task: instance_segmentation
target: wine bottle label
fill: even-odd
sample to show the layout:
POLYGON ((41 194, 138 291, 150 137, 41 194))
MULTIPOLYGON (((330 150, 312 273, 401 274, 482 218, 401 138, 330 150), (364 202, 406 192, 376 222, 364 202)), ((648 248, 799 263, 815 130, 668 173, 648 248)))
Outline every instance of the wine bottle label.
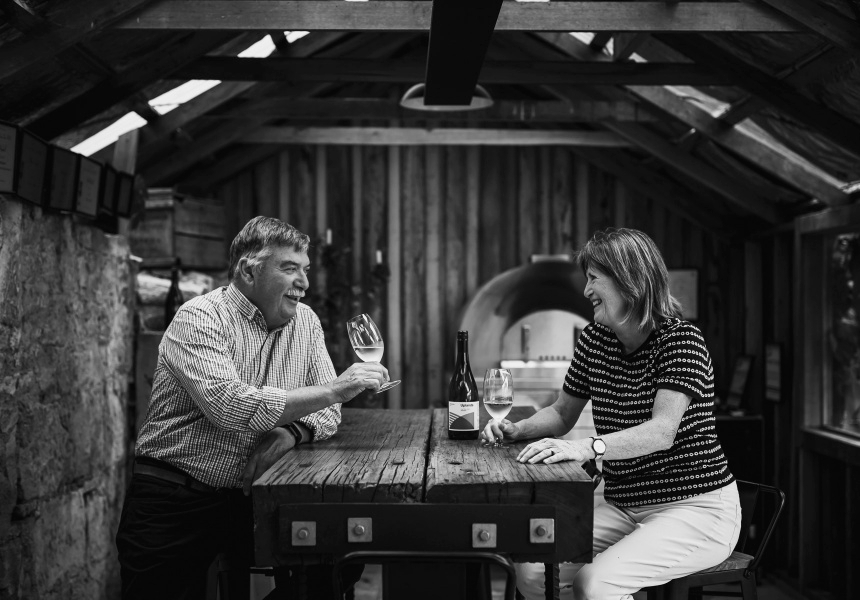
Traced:
POLYGON ((479 422, 479 406, 477 402, 449 402, 448 407, 449 425, 449 429, 460 431, 477 431, 479 422))

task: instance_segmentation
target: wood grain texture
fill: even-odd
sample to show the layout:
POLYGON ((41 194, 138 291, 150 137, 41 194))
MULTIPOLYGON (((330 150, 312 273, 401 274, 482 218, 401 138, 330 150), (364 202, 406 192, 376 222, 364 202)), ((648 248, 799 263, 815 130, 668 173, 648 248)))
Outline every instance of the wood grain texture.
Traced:
POLYGON ((431 414, 428 410, 405 411, 391 411, 384 409, 347 409, 342 410, 342 421, 335 436, 325 441, 298 447, 290 452, 254 483, 252 496, 257 520, 256 549, 258 558, 275 556, 276 551, 278 505, 286 503, 333 502, 415 503, 423 501, 423 489, 425 461, 430 429, 431 414))
MULTIPOLYGON (((426 1, 398 1, 382 0, 364 3, 348 4, 326 1, 262 1, 172 0, 158 2, 115 26, 126 29, 224 29, 269 31, 274 29, 295 30, 428 31, 430 27, 432 2, 426 1)), ((735 31, 757 32, 770 31, 788 32, 805 30, 792 20, 770 9, 755 4, 737 3, 728 7, 722 2, 687 2, 670 5, 660 2, 570 2, 524 3, 507 1, 502 4, 495 29, 513 31, 735 31)))
MULTIPOLYGON (((578 464, 567 462, 550 465, 525 465, 514 460, 525 443, 513 444, 508 448, 486 448, 476 441, 452 441, 447 438, 447 413, 443 408, 433 411, 433 421, 426 480, 426 501, 434 503, 541 504, 550 504, 556 506, 556 523, 557 551, 559 561, 583 561, 591 558, 593 487, 590 479, 578 464)), ((512 412, 512 421, 524 417, 524 412, 512 412)))

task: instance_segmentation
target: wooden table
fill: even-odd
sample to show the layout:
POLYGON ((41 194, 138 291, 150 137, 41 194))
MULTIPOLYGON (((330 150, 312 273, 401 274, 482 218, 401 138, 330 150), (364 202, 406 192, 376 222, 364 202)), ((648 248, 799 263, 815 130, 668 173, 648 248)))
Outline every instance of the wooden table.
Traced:
MULTIPOLYGON (((447 438, 445 410, 343 409, 343 420, 335 437, 323 442, 300 446, 276 464, 253 485, 256 563, 262 567, 327 562, 353 551, 491 552, 504 554, 519 562, 590 562, 592 551, 593 493, 591 480, 577 463, 566 462, 553 465, 524 465, 514 460, 524 443, 513 444, 508 448, 485 448, 476 441, 454 441, 447 438)), ((517 421, 533 410, 516 408, 510 418, 517 421)))

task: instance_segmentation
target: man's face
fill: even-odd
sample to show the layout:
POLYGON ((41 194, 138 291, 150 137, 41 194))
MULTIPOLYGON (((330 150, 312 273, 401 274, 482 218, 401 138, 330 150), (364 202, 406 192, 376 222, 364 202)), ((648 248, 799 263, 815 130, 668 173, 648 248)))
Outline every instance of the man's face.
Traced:
POLYGON ((276 247, 255 273, 252 285, 248 291, 248 298, 262 313, 270 330, 282 326, 296 315, 299 301, 304 295, 309 286, 307 275, 310 263, 307 253, 298 251, 290 247, 276 247))

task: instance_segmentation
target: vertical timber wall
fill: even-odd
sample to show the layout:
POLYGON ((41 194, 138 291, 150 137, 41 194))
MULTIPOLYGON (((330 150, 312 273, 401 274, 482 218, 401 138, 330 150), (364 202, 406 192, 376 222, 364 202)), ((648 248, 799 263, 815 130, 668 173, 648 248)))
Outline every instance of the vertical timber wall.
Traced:
POLYGON ((133 285, 127 242, 67 216, 43 214, 41 210, 0 194, 0 599, 17 598, 100 600, 119 597, 119 575, 113 540, 118 522, 124 489, 128 448, 127 402, 132 360, 132 313, 133 285))

